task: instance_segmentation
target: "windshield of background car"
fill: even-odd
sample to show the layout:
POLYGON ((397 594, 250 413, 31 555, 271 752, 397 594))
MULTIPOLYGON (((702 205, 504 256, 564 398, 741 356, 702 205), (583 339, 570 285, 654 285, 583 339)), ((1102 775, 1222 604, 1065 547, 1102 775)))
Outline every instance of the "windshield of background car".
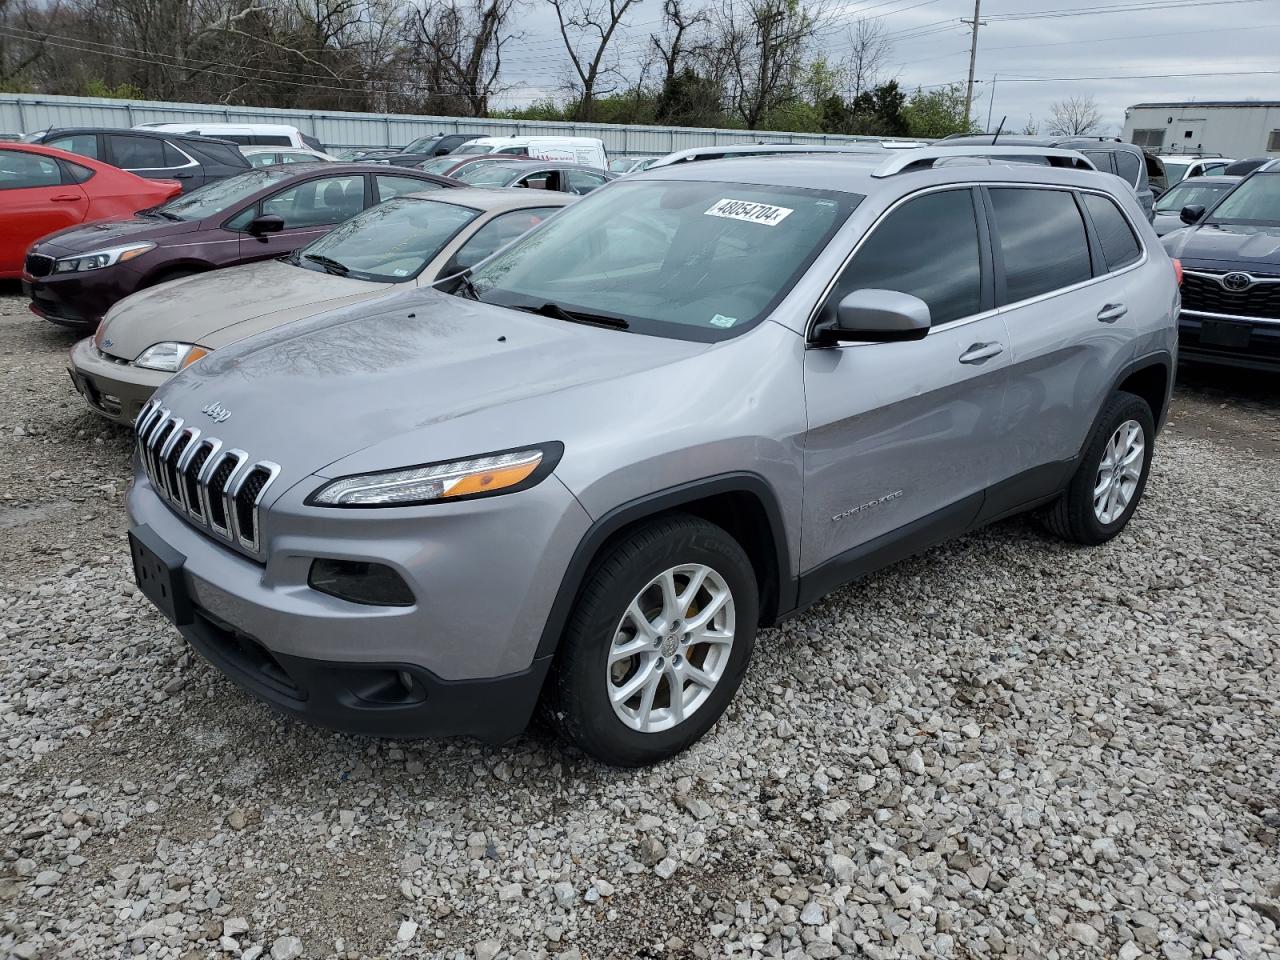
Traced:
POLYGON ((520 173, 534 171, 535 167, 523 164, 494 162, 477 162, 471 163, 455 172, 454 178, 475 186, 502 186, 520 173))
POLYGON ((1157 213, 1177 213, 1186 205, 1201 205, 1209 208, 1227 191, 1234 185, 1227 183, 1212 184, 1196 183, 1194 179, 1179 184, 1163 194, 1155 204, 1154 208, 1157 213))
POLYGON ((453 204, 400 196, 369 209, 342 224, 304 248, 294 258, 296 264, 308 269, 334 272, 357 279, 379 282, 404 282, 412 279, 469 223, 480 215, 481 211, 453 204), (309 254, 326 260, 309 259, 309 254))
POLYGON ((406 146, 399 152, 409 154, 427 152, 435 146, 441 139, 441 135, 435 135, 417 139, 406 146))
POLYGON ((618 182, 577 202, 479 267, 471 276, 473 290, 483 302, 539 310, 551 303, 570 313, 602 315, 626 320, 633 332, 709 342, 734 336, 760 320, 790 290, 863 197, 834 191, 716 182, 655 180, 618 182))
POLYGON ((611 172, 620 173, 624 173, 630 170, 632 166, 636 164, 635 160, 631 158, 620 158, 609 161, 608 167, 611 172))
POLYGON ((1280 223, 1280 172, 1256 174, 1243 181, 1212 209, 1208 222, 1227 223, 1280 223))
POLYGON ((170 201, 159 208, 160 212, 186 221, 200 220, 220 213, 236 205, 261 190, 295 175, 284 170, 264 168, 258 169, 207 185, 170 201))
POLYGON ((493 146, 486 144, 482 144, 474 142, 468 142, 450 152, 457 155, 472 155, 487 154, 493 151, 493 146))
POLYGON ((417 165, 419 169, 432 174, 442 174, 447 170, 457 164, 457 158, 446 155, 445 156, 437 157, 424 161, 417 165))
POLYGON ((1189 163, 1181 163, 1165 160, 1163 163, 1168 183, 1174 183, 1180 181, 1184 176, 1190 165, 1189 163))

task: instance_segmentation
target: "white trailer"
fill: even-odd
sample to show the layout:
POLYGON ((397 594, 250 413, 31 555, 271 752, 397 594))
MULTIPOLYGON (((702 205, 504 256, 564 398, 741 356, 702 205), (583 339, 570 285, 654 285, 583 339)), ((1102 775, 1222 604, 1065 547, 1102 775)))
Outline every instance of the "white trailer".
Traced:
POLYGON ((1280 157, 1280 101, 1220 101, 1141 103, 1127 108, 1123 138, 1154 153, 1161 154, 1185 154, 1214 153, 1231 158, 1244 158, 1264 156, 1280 157))

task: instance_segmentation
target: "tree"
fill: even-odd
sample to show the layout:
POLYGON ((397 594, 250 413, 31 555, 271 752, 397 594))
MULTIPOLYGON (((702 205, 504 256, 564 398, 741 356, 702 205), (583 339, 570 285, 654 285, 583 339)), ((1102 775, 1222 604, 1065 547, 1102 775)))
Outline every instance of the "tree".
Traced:
POLYGON ((965 89, 962 84, 954 83, 927 91, 917 88, 903 110, 908 134, 923 139, 940 139, 953 134, 972 132, 965 120, 965 89))
POLYGON ((757 129, 766 114, 797 99, 797 86, 804 68, 804 54, 810 42, 828 17, 821 5, 804 6, 797 0, 726 0, 718 13, 716 25, 719 34, 716 43, 728 84, 727 97, 734 111, 748 129, 757 129))
POLYGON ((498 89, 503 44, 513 37, 506 30, 509 18, 518 0, 464 0, 465 6, 459 7, 456 0, 432 2, 410 14, 408 22, 409 39, 416 63, 421 64, 425 82, 425 107, 434 112, 482 117, 488 113, 490 99, 498 89))
POLYGON ((578 119, 586 121, 592 119, 594 101, 598 93, 611 93, 613 88, 601 91, 598 86, 605 76, 618 74, 617 67, 606 60, 611 41, 626 14, 640 0, 547 0, 555 10, 560 32, 576 79, 572 81, 579 93, 578 119))
POLYGON ((1081 136, 1094 133, 1101 125, 1102 118, 1095 100, 1091 97, 1073 97, 1068 100, 1054 103, 1051 107, 1047 130, 1053 135, 1066 136, 1081 136))
POLYGON ((848 83, 847 96, 851 100, 877 85, 882 71, 892 51, 892 44, 884 32, 882 21, 860 18, 848 31, 850 46, 842 65, 848 83))

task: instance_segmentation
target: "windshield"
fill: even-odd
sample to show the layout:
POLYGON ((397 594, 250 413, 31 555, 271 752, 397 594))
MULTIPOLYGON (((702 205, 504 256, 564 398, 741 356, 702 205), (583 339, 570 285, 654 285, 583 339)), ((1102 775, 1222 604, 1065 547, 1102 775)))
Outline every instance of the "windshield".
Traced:
POLYGON ((1243 181, 1212 209, 1208 222, 1275 223, 1280 223, 1280 173, 1259 173, 1243 181))
POLYGON ((1155 212, 1170 213, 1177 213, 1186 205, 1201 205, 1208 208, 1234 185, 1230 183, 1203 183, 1194 178, 1177 185, 1161 196, 1154 206, 1155 212))
POLYGON ((157 208, 157 212, 170 218, 190 221, 203 219, 225 211, 261 190, 294 175, 279 168, 265 168, 255 170, 204 186, 185 195, 180 196, 157 208))
POLYGON ((611 172, 622 173, 627 172, 637 161, 632 158, 618 158, 610 161, 608 168, 611 172))
POLYGON ((404 153, 416 153, 429 152, 441 138, 440 134, 417 139, 406 146, 399 152, 404 153))
POLYGON ((493 151, 493 146, 473 141, 460 146, 451 152, 454 154, 460 155, 465 154, 487 154, 493 151))
POLYGON ((711 342, 733 336, 760 320, 791 288, 862 197, 833 191, 697 181, 622 181, 587 196, 482 265, 472 275, 469 293, 486 302, 572 318, 625 322, 637 333, 711 342))
POLYGON ((457 158, 446 155, 440 157, 436 157, 418 164, 418 168, 426 172, 436 174, 442 174, 447 170, 457 164, 457 158))
POLYGON ((454 174, 454 178, 475 186, 502 186, 523 172, 530 172, 537 168, 529 165, 514 163, 487 163, 476 162, 463 167, 454 174))
POLYGON ((294 263, 305 268, 376 282, 404 282, 412 279, 469 223, 481 214, 479 210, 448 203, 410 197, 398 197, 371 208, 347 221, 299 251, 293 258, 294 263))
POLYGON ((1165 160, 1163 164, 1166 174, 1166 178, 1168 183, 1172 184, 1182 180, 1190 166, 1189 162, 1180 162, 1165 160))

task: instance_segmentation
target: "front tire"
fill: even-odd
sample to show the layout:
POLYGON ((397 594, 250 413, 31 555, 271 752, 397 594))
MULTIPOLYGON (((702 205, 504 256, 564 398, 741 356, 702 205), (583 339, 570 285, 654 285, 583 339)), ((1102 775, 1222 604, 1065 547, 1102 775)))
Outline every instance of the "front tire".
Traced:
POLYGON ((740 545, 722 528, 690 515, 673 515, 641 525, 606 551, 593 565, 566 629, 548 692, 552 714, 562 735, 599 761, 615 766, 637 767, 668 759, 701 738, 716 723, 741 683, 752 653, 758 617, 758 588, 752 564, 740 545))
POLYGON ((1052 532, 1066 540, 1086 545, 1101 545, 1118 535, 1131 519, 1145 490, 1154 448, 1155 429, 1152 411, 1142 397, 1119 391, 1104 408, 1078 469, 1066 491, 1045 513, 1045 523, 1052 532))

